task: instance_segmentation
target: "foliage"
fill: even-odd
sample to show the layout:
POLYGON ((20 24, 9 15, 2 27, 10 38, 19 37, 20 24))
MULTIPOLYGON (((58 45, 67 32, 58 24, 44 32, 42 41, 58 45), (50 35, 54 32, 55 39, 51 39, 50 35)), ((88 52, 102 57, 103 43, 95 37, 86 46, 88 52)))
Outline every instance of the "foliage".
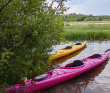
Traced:
MULTIPOLYGON (((65 37, 67 41, 68 40, 110 40, 110 28, 109 24, 95 24, 97 25, 93 24, 90 24, 86 25, 88 24, 84 25, 80 25, 80 22, 79 25, 76 23, 78 25, 75 25, 75 22, 73 23, 74 25, 67 26, 66 25, 64 30, 66 33, 65 37)), ((82 24, 84 24, 83 22, 82 24)))
POLYGON ((36 75, 41 74, 50 69, 52 63, 48 60, 49 58, 48 52, 52 50, 52 45, 58 44, 58 43, 62 42, 63 38, 63 22, 61 16, 57 14, 63 13, 62 12, 66 9, 62 9, 63 5, 58 5, 58 7, 54 9, 53 10, 52 5, 53 4, 49 5, 44 1, 46 0, 1 0, 0 3, 0 73, 0 87, 4 85, 4 84, 8 84, 11 85, 17 83, 20 78, 25 76, 26 77, 31 78, 36 75), (59 9, 59 10, 56 9, 60 8, 59 9))
POLYGON ((62 17, 63 21, 69 22, 67 21, 71 22, 70 21, 72 22, 73 21, 99 21, 106 20, 110 20, 110 16, 94 16, 90 14, 91 15, 86 15, 73 13, 69 14, 63 15, 63 19, 62 17))

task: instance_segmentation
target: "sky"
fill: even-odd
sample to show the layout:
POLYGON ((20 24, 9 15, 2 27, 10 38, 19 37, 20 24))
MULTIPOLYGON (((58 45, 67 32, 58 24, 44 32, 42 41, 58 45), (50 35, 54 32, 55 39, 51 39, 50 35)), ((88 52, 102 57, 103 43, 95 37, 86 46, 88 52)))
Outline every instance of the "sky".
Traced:
MULTIPOLYGON (((68 9, 66 13, 65 11, 65 14, 75 13, 80 14, 78 13, 87 15, 91 14, 95 16, 100 15, 110 15, 110 0, 68 0, 65 4, 66 7, 70 7, 69 11, 68 9)), ((51 2, 51 0, 47 0, 50 2, 51 2)))

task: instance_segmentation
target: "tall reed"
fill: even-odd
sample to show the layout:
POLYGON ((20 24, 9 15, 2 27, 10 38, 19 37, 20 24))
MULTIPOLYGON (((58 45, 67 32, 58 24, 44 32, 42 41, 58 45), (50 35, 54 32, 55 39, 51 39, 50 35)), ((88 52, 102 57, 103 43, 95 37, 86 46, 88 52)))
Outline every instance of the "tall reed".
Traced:
POLYGON ((65 26, 64 30, 66 33, 65 38, 68 40, 103 40, 107 39, 110 40, 110 24, 89 24, 87 25, 75 25, 65 26))

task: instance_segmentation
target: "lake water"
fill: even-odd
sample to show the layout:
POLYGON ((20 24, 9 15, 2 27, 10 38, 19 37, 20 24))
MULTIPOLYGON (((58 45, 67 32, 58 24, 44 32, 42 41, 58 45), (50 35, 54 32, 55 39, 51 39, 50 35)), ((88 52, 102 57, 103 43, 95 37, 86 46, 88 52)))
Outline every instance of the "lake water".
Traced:
MULTIPOLYGON (((110 93, 110 62, 109 57, 108 59, 97 67, 91 70, 76 77, 64 82, 47 89, 41 92, 44 93, 110 93)), ((87 46, 80 50, 76 52, 61 58, 56 60, 55 64, 54 65, 54 66, 58 66, 73 62, 75 60, 76 60, 88 57, 88 56, 99 53, 102 54, 104 54, 104 51, 108 49, 110 49, 110 41, 87 41, 87 46)), ((73 42, 71 40, 71 42, 55 46, 54 45, 54 49, 53 51, 60 49, 68 45, 71 45, 75 43, 79 42, 81 41, 73 42)))

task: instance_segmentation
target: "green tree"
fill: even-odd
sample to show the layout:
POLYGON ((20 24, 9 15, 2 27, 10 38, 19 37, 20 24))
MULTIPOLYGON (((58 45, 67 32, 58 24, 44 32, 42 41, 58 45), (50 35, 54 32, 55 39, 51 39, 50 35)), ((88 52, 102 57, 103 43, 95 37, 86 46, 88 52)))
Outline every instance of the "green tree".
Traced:
POLYGON ((0 87, 4 85, 5 84, 9 84, 9 85, 13 84, 18 83, 18 79, 25 76, 29 78, 31 78, 37 74, 37 75, 42 73, 48 70, 50 67, 49 55, 48 52, 52 50, 52 45, 59 44, 63 39, 63 27, 64 27, 62 19, 60 15, 59 14, 64 12, 65 8, 63 8, 63 1, 65 0, 61 0, 61 3, 56 0, 54 1, 58 2, 58 6, 54 9, 52 7, 53 2, 49 5, 44 1, 46 0, 1 0, 0 3, 0 87))
POLYGON ((102 21, 102 16, 98 16, 98 21, 102 21))

